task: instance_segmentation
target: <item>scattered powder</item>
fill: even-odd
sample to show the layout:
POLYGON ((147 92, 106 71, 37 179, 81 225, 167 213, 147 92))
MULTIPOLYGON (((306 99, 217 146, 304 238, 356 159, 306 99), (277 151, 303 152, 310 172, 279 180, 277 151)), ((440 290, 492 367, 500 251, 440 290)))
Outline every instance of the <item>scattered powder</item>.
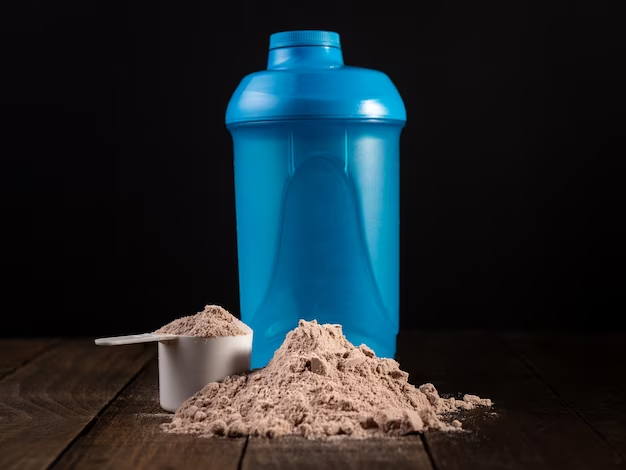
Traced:
POLYGON ((321 324, 301 320, 298 327, 287 334, 286 339, 265 368, 255 370, 246 374, 229 376, 221 382, 210 383, 180 406, 171 422, 160 425, 167 432, 197 434, 203 436, 237 436, 250 435, 272 437, 288 434, 298 434, 310 439, 322 439, 340 435, 355 438, 394 436, 434 429, 450 431, 460 429, 462 425, 458 420, 447 423, 446 415, 454 411, 472 409, 478 406, 490 406, 492 401, 467 394, 462 400, 440 398, 433 384, 425 384, 418 388, 408 383, 408 374, 400 369, 398 363, 391 359, 377 358, 372 350, 364 345, 356 347, 345 338, 340 325, 321 324))
POLYGON ((199 312, 195 315, 187 316, 177 319, 155 331, 156 334, 170 334, 208 338, 215 337, 244 335, 247 333, 240 329, 236 322, 236 318, 222 307, 215 305, 206 305, 203 311, 199 312))

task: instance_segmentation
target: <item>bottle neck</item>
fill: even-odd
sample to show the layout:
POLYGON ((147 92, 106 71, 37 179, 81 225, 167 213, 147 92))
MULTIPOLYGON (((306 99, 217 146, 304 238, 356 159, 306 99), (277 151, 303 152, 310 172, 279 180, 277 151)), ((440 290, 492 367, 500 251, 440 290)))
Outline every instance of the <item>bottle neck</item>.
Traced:
POLYGON ((268 70, 281 70, 295 68, 335 68, 344 66, 342 52, 341 48, 321 46, 295 46, 272 49, 269 51, 268 62, 268 70))

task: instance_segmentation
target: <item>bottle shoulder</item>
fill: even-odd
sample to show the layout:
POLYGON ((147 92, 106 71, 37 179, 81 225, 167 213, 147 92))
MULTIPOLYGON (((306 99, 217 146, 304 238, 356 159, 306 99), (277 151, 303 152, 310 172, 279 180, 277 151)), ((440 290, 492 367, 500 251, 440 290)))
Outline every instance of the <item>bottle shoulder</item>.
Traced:
POLYGON ((256 120, 283 119, 298 117, 375 118, 406 121, 406 110, 397 89, 389 77, 383 71, 351 66, 341 66, 329 68, 266 70, 252 73, 243 78, 230 100, 226 115, 226 124, 256 120))

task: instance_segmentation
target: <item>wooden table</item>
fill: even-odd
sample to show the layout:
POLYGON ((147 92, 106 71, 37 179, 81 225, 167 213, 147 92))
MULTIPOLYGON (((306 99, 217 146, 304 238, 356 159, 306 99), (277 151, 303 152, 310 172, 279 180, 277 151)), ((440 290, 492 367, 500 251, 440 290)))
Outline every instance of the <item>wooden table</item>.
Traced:
POLYGON ((431 432, 402 438, 362 441, 314 442, 295 437, 270 440, 258 438, 210 439, 160 433, 158 425, 170 418, 158 406, 156 351, 155 344, 97 348, 91 339, 0 339, 0 469, 92 469, 96 468, 163 469, 183 468, 230 469, 282 468, 363 469, 421 469, 440 470, 471 469, 626 469, 626 335, 452 333, 411 332, 399 335, 397 357, 413 384, 433 382, 441 393, 472 393, 494 399, 495 408, 466 413, 466 433, 431 432))

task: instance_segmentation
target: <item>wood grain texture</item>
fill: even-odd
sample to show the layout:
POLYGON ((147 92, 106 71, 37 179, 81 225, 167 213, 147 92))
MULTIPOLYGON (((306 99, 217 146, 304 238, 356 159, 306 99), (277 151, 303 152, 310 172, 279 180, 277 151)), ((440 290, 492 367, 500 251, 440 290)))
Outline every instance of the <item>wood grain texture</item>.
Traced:
POLYGON ((549 334, 515 334, 504 336, 507 342, 549 386, 607 441, 622 460, 626 460, 626 334, 549 334))
POLYGON ((361 470, 398 469, 433 470, 419 436, 408 436, 398 439, 354 440, 343 440, 326 442, 310 441, 297 437, 286 437, 274 439, 250 438, 242 463, 242 470, 269 469, 357 469, 361 470))
POLYGON ((159 424, 170 420, 172 415, 163 411, 158 404, 158 379, 157 364, 155 359, 98 419, 88 432, 80 437, 52 468, 57 469, 89 469, 100 468, 123 469, 193 469, 197 468, 210 469, 236 470, 245 445, 245 438, 236 439, 220 438, 203 438, 187 435, 167 434, 160 431, 159 424))
POLYGON ((480 409, 465 414, 465 426, 468 432, 462 433, 427 432, 425 436, 426 444, 438 470, 473 469, 600 469, 625 468, 623 461, 615 456, 608 445, 514 355, 507 351, 507 347, 500 340, 485 334, 429 333, 404 334, 399 339, 397 357, 403 369, 410 373, 410 382, 417 385, 426 382, 432 382, 442 394, 472 393, 495 400, 495 407, 491 410, 480 409))
POLYGON ((66 341, 51 349, 0 381, 0 467, 4 470, 14 469, 25 470, 47 468, 96 416, 156 353, 153 345, 139 345, 119 347, 97 347, 90 341, 66 341))
POLYGON ((58 342, 58 340, 52 339, 6 339, 0 339, 0 379, 35 357, 42 353, 42 351, 58 342))
POLYGON ((430 470, 485 469, 626 469, 624 454, 626 411, 623 402, 626 392, 622 363, 626 352, 624 335, 500 335, 496 334, 416 332, 399 336, 397 357, 413 384, 434 383, 442 394, 471 393, 494 399, 496 407, 464 413, 465 433, 428 432, 424 435, 393 439, 317 442, 292 437, 275 439, 209 439, 161 433, 159 425, 171 417, 159 408, 155 345, 96 347, 92 341, 63 340, 57 344, 26 340, 0 340, 0 370, 10 370, 0 381, 0 469, 76 469, 119 468, 123 469, 196 468, 220 469, 293 468, 425 469, 430 470))

